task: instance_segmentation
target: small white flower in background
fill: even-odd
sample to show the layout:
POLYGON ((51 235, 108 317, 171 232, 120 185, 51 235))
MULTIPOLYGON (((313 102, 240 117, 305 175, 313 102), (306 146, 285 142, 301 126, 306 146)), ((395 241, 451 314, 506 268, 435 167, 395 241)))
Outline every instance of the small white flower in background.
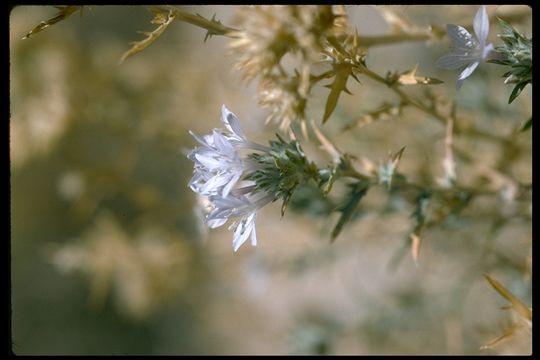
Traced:
POLYGON ((240 156, 239 149, 248 149, 266 152, 270 148, 247 140, 237 117, 223 105, 222 110, 222 120, 227 130, 214 129, 212 135, 207 135, 200 137, 191 132, 190 133, 202 146, 194 149, 188 154, 188 158, 194 162, 194 174, 188 185, 194 191, 203 196, 208 197, 210 210, 206 218, 209 228, 215 228, 221 226, 230 218, 241 218, 230 227, 234 228, 233 247, 235 252, 251 235, 251 242, 254 247, 257 243, 255 224, 257 210, 275 199, 274 195, 259 191, 255 194, 255 187, 254 182, 245 182, 243 187, 236 186, 246 171, 254 170, 258 167, 249 158, 240 156))
POLYGON ((453 44, 451 53, 440 58, 437 62, 437 66, 450 70, 461 68, 466 66, 464 70, 459 74, 456 85, 458 91, 466 78, 470 76, 482 61, 486 60, 488 56, 494 50, 493 44, 486 42, 489 32, 489 20, 485 6, 483 4, 476 14, 474 19, 473 26, 476 38, 461 26, 450 24, 447 25, 447 32, 453 44))

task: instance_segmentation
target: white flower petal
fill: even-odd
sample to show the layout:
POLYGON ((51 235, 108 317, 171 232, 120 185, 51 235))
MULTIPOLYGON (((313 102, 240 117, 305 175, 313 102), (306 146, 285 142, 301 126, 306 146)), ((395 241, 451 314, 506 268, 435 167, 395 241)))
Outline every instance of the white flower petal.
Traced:
POLYGON ((233 250, 236 252, 247 239, 250 235, 252 230, 253 230, 255 217, 255 213, 253 213, 247 217, 242 219, 237 225, 234 231, 233 246, 233 250))
POLYGON ((222 164, 222 162, 213 157, 208 154, 206 154, 198 152, 199 153, 195 153, 195 157, 197 161, 198 161, 204 166, 210 170, 217 168, 219 168, 222 164))
POLYGON ((201 164, 197 159, 197 155, 207 157, 211 157, 215 155, 216 154, 215 150, 203 147, 198 147, 194 149, 189 153, 188 152, 187 158, 192 161, 195 162, 195 166, 201 166, 201 164))
POLYGON ((253 222, 253 228, 251 234, 251 244, 252 246, 256 246, 257 244, 256 227, 255 221, 256 219, 254 217, 253 222))
POLYGON ((468 50, 466 49, 473 50, 476 46, 476 42, 473 37, 466 29, 461 26, 456 25, 452 24, 447 24, 447 33, 449 37, 453 43, 454 47, 461 49, 468 50))
POLYGON ((453 53, 444 56, 438 59, 435 66, 449 70, 452 70, 460 68, 470 63, 472 59, 470 56, 461 54, 453 53))
POLYGON ((219 218, 215 219, 208 219, 207 222, 208 226, 213 229, 221 226, 227 221, 227 218, 219 218))
POLYGON ((198 192, 199 183, 205 180, 202 172, 196 171, 193 176, 190 180, 188 184, 188 187, 192 189, 193 191, 198 192))
POLYGON ((472 63, 463 70, 458 77, 458 79, 456 85, 456 89, 458 90, 460 89, 462 85, 464 80, 471 75, 479 64, 478 60, 477 62, 472 63))
POLYGON ((231 130, 231 133, 235 134, 241 139, 246 139, 246 137, 240 125, 240 122, 236 115, 228 110, 225 105, 222 105, 222 120, 225 125, 230 132, 231 130))
POLYGON ((228 139, 223 136, 219 131, 214 130, 213 134, 214 144, 216 148, 217 151, 228 156, 232 158, 236 156, 236 152, 235 149, 228 139))
POLYGON ((238 208, 243 206, 247 206, 251 204, 247 198, 243 196, 234 196, 230 195, 226 197, 219 195, 210 196, 209 201, 217 208, 238 208))
POLYGON ((208 180, 200 189, 201 196, 202 195, 209 195, 217 193, 220 189, 230 181, 230 177, 225 175, 215 175, 215 176, 208 180))
POLYGON ((234 174, 229 181, 225 187, 224 185, 222 192, 222 196, 225 197, 229 194, 232 188, 238 181, 242 175, 242 172, 238 172, 234 174))
POLYGON ((190 130, 189 133, 200 143, 204 146, 207 147, 212 147, 213 145, 213 140, 211 136, 207 135, 206 135, 202 138, 200 137, 190 130))
POLYGON ((489 19, 487 13, 486 6, 482 5, 476 14, 473 23, 474 30, 479 42, 482 48, 484 47, 489 33, 489 19))

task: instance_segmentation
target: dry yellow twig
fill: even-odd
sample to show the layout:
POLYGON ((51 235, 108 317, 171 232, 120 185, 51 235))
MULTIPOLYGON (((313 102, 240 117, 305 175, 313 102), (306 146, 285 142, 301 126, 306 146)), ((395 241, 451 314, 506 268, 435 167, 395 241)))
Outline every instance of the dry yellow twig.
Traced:
POLYGON ((141 32, 147 37, 142 40, 137 42, 132 43, 132 48, 125 52, 118 63, 122 64, 127 58, 134 55, 143 50, 152 44, 164 31, 171 23, 175 18, 176 14, 173 10, 169 10, 168 14, 165 14, 159 10, 151 10, 155 13, 154 18, 151 23, 160 25, 152 32, 141 32))
POLYGON ((82 6, 56 6, 59 11, 55 16, 51 18, 41 22, 26 34, 22 39, 24 40, 58 22, 63 20, 73 14, 77 9, 77 8, 81 7, 81 15, 82 13, 82 6))
POLYGON ((497 292, 511 303, 512 307, 516 312, 529 321, 532 321, 532 310, 528 307, 519 299, 503 286, 502 284, 492 277, 486 274, 484 276, 490 284, 497 292))

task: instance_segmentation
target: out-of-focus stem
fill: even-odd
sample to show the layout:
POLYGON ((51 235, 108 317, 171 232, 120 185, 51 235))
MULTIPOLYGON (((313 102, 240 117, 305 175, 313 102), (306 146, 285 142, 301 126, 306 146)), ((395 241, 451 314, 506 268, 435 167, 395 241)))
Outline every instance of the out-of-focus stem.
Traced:
POLYGON ((239 31, 231 27, 226 26, 217 21, 213 20, 209 20, 197 14, 193 14, 175 7, 169 6, 154 6, 160 9, 166 11, 172 10, 174 12, 176 20, 180 20, 205 29, 209 31, 212 35, 219 35, 231 37, 234 37, 234 33, 239 31))
MULTIPOLYGON (((378 82, 386 85, 400 97, 404 105, 411 105, 425 113, 433 117, 443 125, 446 126, 447 122, 447 117, 437 111, 434 107, 430 107, 419 101, 414 100, 395 84, 390 83, 383 77, 366 68, 362 68, 362 73, 374 80, 378 82)), ((464 133, 473 136, 481 137, 488 140, 505 143, 507 140, 486 132, 476 129, 468 129, 464 131, 456 126, 458 124, 454 124, 455 133, 464 133)))
POLYGON ((433 37, 428 33, 421 32, 423 33, 410 33, 396 34, 373 36, 360 36, 358 39, 360 45, 366 47, 378 46, 383 45, 389 45, 397 43, 413 41, 426 41, 431 39, 433 37))

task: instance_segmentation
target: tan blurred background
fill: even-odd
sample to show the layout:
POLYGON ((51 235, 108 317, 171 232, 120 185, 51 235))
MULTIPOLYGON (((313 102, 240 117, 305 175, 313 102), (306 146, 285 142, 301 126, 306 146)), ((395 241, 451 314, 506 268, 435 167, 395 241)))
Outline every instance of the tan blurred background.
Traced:
MULTIPOLYGON (((398 211, 385 211, 383 190, 375 189, 364 198, 358 220, 348 225, 332 245, 328 238, 338 214, 325 218, 289 211, 281 219, 278 202, 262 209, 257 219, 259 246, 244 245, 236 254, 231 249, 232 234, 224 227, 208 232, 196 210, 196 196, 186 187, 193 167, 184 154, 196 144, 187 131, 204 134, 219 126, 222 103, 238 115, 249 137, 263 144, 274 137, 275 127, 263 123, 268 112, 258 107, 255 97, 256 82, 246 86, 233 66, 236 58, 227 51, 228 39, 216 36, 203 43, 205 30, 177 21, 148 49, 118 65, 121 56, 141 35, 136 32, 153 30, 150 13, 141 6, 93 6, 25 40, 20 39, 37 23, 54 15, 54 7, 18 6, 10 14, 10 101, 12 350, 18 354, 453 354, 529 353, 530 334, 515 336, 491 351, 478 348, 503 333, 512 314, 499 308, 506 303, 484 280, 483 273, 492 273, 528 304, 531 298, 530 269, 531 223, 520 219, 505 222, 491 239, 486 239, 493 219, 499 215, 496 202, 475 201, 455 223, 431 230, 426 234, 418 267, 407 254, 395 265, 412 225, 410 215, 413 209, 402 203, 393 204, 398 211)), ((407 146, 400 171, 420 180, 425 169, 441 174, 444 128, 415 111, 344 133, 340 128, 395 95, 367 79, 349 86, 355 96, 343 95, 333 116, 324 130, 343 150, 378 161, 386 159, 388 152, 407 146)), ((446 82, 436 89, 442 95, 456 98, 459 111, 480 127, 506 134, 531 114, 531 87, 512 104, 507 104, 510 87, 502 84, 502 69, 494 65, 480 67, 456 95, 454 85, 456 73, 435 68, 436 59, 447 52, 448 41, 434 43, 414 42, 375 48, 368 55, 367 65, 382 75, 388 70, 404 71, 419 63, 419 75, 436 77, 446 82)), ((397 13, 417 25, 457 23, 475 16, 476 6, 397 6, 397 13)), ((362 35, 384 34, 389 29, 377 10, 369 6, 346 6, 351 21, 362 35)), ((531 182, 531 131, 518 138, 524 149, 512 164, 512 173, 524 183, 531 182)), ((213 14, 225 24, 234 25, 236 6, 185 6, 186 10, 210 18, 213 14)), ((505 150, 488 143, 457 139, 471 154, 489 164, 505 150)), ((307 114, 320 122, 328 89, 318 87, 307 114)), ((313 145, 306 144, 306 152, 320 164, 331 161, 313 145)), ((531 16, 525 16, 513 26, 531 37, 531 16)), ((493 24, 489 40, 496 42, 497 24, 493 24)), ((489 5, 490 16, 504 9, 489 5)), ((468 168, 464 166, 457 170, 466 179, 468 168)))

